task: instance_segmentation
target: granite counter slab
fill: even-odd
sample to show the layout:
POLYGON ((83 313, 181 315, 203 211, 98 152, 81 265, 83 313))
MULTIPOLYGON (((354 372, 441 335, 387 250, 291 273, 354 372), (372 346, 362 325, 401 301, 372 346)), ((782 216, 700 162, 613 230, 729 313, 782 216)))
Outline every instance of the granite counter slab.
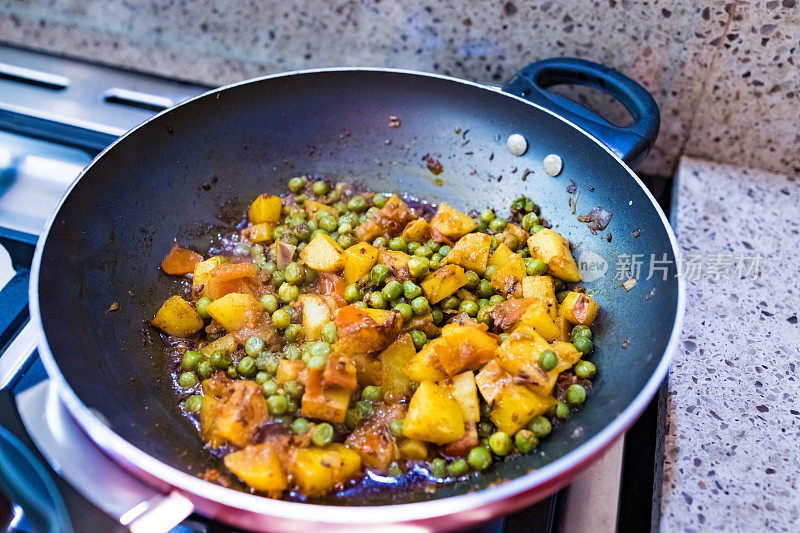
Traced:
POLYGON ((696 280, 687 275, 687 308, 683 336, 661 397, 661 420, 659 440, 663 445, 662 456, 657 455, 653 529, 665 531, 800 531, 800 380, 797 375, 800 368, 800 291, 796 282, 800 276, 800 181, 795 177, 742 169, 684 158, 680 165, 673 193, 672 221, 683 257, 701 256, 704 267, 696 280), (718 257, 734 257, 731 273, 715 281, 711 275, 721 262, 718 257), (758 273, 733 271, 741 258, 759 258, 758 273))

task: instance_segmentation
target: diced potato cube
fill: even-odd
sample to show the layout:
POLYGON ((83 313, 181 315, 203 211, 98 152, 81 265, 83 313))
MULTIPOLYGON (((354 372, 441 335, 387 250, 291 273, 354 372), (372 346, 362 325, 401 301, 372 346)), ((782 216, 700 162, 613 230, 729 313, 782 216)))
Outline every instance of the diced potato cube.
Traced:
POLYGON ((401 235, 406 242, 417 242, 422 243, 427 241, 430 236, 430 224, 423 218, 419 218, 412 221, 407 224, 401 235))
POLYGON ((451 396, 461 406, 465 421, 478 422, 480 418, 480 412, 475 377, 472 371, 467 371, 452 377, 450 380, 445 380, 443 384, 451 396))
POLYGON ((282 241, 277 241, 274 246, 274 252, 278 269, 283 271, 294 259, 295 252, 297 247, 295 245, 282 241))
POLYGON ((448 263, 460 265, 466 269, 474 271, 483 276, 487 267, 491 245, 491 237, 485 233, 470 233, 460 238, 448 255, 446 259, 448 263))
POLYGON ((557 401, 553 396, 541 396, 533 392, 522 385, 510 384, 505 387, 496 398, 490 417, 492 421, 500 430, 512 435, 524 427, 536 416, 544 414, 556 405, 557 401))
POLYGON ((497 396, 504 387, 513 382, 513 377, 509 373, 499 366, 496 360, 492 360, 483 367, 477 375, 475 379, 478 388, 481 394, 488 404, 492 404, 497 396))
POLYGON ((442 329, 442 340, 446 342, 442 345, 436 344, 428 348, 433 342, 426 344, 423 350, 428 349, 432 351, 436 360, 441 368, 450 376, 460 373, 466 370, 476 370, 495 357, 498 346, 496 338, 486 332, 484 328, 465 326, 454 323, 445 325, 442 329))
POLYGON ((412 460, 423 460, 427 458, 428 454, 427 446, 423 441, 412 439, 404 439, 399 446, 400 455, 404 458, 412 460))
POLYGON ((323 393, 315 395, 310 392, 307 388, 301 400, 302 415, 305 417, 325 420, 334 423, 341 423, 345 421, 346 412, 350 402, 351 390, 337 387, 326 387, 323 393))
POLYGON ((214 300, 216 300, 230 293, 234 292, 255 295, 257 290, 255 279, 257 272, 255 265, 251 263, 222 263, 210 272, 208 280, 203 287, 202 295, 214 300))
POLYGON ((446 375, 441 368, 438 361, 438 353, 443 350, 450 350, 451 348, 446 339, 440 338, 436 338, 428 343, 417 353, 411 357, 405 366, 404 371, 407 377, 414 381, 421 382, 426 380, 433 381, 440 381, 444 379, 446 375))
POLYGON ((277 497, 288 487, 288 477, 283 468, 279 453, 271 443, 263 443, 252 446, 248 446, 241 450, 230 453, 224 459, 224 463, 227 468, 248 485, 260 491, 266 492, 272 496, 277 497))
POLYGON ((247 327, 253 327, 258 318, 264 313, 263 308, 257 299, 248 294, 234 293, 230 293, 217 300, 214 301, 207 306, 207 313, 218 322, 228 331, 235 331, 247 327))
POLYGON ((400 232, 412 218, 412 214, 405 202, 396 195, 392 195, 387 201, 380 211, 380 218, 384 219, 384 223, 388 223, 392 226, 391 233, 395 234, 400 232))
POLYGON ((248 214, 249 221, 254 224, 267 223, 275 223, 280 220, 282 207, 280 197, 264 194, 262 194, 255 199, 251 205, 248 214))
POLYGON ((316 235, 302 251, 299 256, 308 266, 316 270, 331 272, 340 270, 344 267, 343 248, 327 234, 321 233, 316 235))
POLYGON ((464 418, 461 406, 448 395, 447 391, 432 381, 422 381, 414 394, 409 404, 409 408, 403 423, 403 435, 407 438, 416 439, 437 444, 446 444, 460 439, 465 433, 464 418))
POLYGON ((213 377, 203 381, 203 396, 200 412, 201 429, 206 441, 214 448, 229 442, 241 447, 249 443, 257 430, 269 417, 266 400, 260 386, 253 381, 245 380, 232 382, 218 380, 213 377))
POLYGON ((305 368, 305 363, 301 360, 295 360, 281 359, 278 368, 275 379, 278 384, 285 383, 289 381, 295 380, 300 378, 302 372, 305 368))
POLYGON ((166 274, 173 275, 183 275, 193 273, 196 264, 203 261, 202 255, 187 249, 174 245, 172 249, 161 263, 161 268, 166 274))
POLYGON ((431 229, 435 239, 437 234, 454 241, 460 238, 464 235, 473 231, 477 228, 478 224, 472 219, 465 214, 453 208, 446 204, 442 203, 438 207, 437 211, 431 221, 431 229))
POLYGON ((527 309, 533 302, 538 301, 533 298, 512 298, 488 307, 488 311, 493 320, 494 326, 503 330, 509 330, 521 320, 527 309))
POLYGON ((417 354, 410 334, 404 333, 397 338, 391 345, 381 352, 379 357, 381 362, 382 374, 381 386, 384 392, 388 397, 399 400, 402 397, 410 393, 411 387, 411 381, 407 376, 405 372, 406 364, 417 354))
POLYGON ((393 420, 403 418, 405 410, 400 404, 382 405, 377 403, 373 408, 373 414, 362 424, 356 427, 346 439, 345 444, 358 453, 365 467, 381 472, 386 472, 392 462, 400 458, 399 452, 396 440, 390 429, 390 425, 393 420))
POLYGON ((307 340, 318 340, 322 338, 322 331, 325 324, 333 319, 333 313, 323 297, 311 294, 303 294, 298 297, 298 301, 302 304, 302 322, 307 340))
POLYGON ((526 275, 526 269, 525 264, 522 258, 519 254, 511 254, 505 262, 499 266, 492 276, 491 281, 492 288, 505 296, 517 292, 522 293, 521 282, 526 275))
POLYGON ((547 373, 539 367, 538 362, 539 354, 550 347, 545 339, 532 328, 522 325, 514 330, 499 347, 498 354, 498 364, 515 377, 520 377, 535 385, 541 385, 547 382, 547 373))
POLYGON ((361 242, 347 248, 344 252, 344 277, 347 284, 351 284, 356 283, 359 279, 368 274, 377 261, 379 252, 377 248, 368 243, 361 242))
POLYGON ((191 305, 185 300, 178 296, 174 296, 165 301, 157 313, 151 323, 169 335, 184 337, 193 334, 199 330, 204 326, 204 322, 191 305))
POLYGON ((218 266, 224 263, 225 259, 220 256, 215 256, 200 262, 195 265, 193 277, 193 288, 199 290, 202 286, 206 284, 211 277, 211 272, 218 266))
POLYGON ((305 448, 297 449, 294 459, 291 463, 290 470, 296 483, 305 495, 314 496, 323 494, 331 490, 337 485, 346 481, 355 476, 361 470, 361 459, 359 454, 340 443, 334 443, 324 448, 305 448))
POLYGON ((472 422, 467 422, 465 425, 465 433, 459 440, 452 442, 445 446, 440 450, 444 455, 454 457, 467 457, 472 448, 476 447, 479 443, 478 434, 476 427, 476 423, 472 422))
POLYGON ((553 277, 546 276, 531 276, 523 278, 522 283, 523 298, 534 298, 541 301, 547 305, 549 313, 555 318, 557 310, 557 303, 553 277))
POLYGON ((495 250, 490 257, 488 261, 488 266, 494 266, 498 268, 504 264, 514 253, 508 246, 503 243, 501 243, 495 250))
POLYGON ((340 308, 337 312, 334 321, 336 325, 339 339, 339 349, 346 354, 370 353, 382 350, 392 343, 401 332, 402 324, 402 318, 398 312, 391 310, 384 310, 365 308, 350 305, 340 308))
POLYGON ((463 268, 457 265, 448 264, 436 270, 428 276, 421 282, 421 286, 426 296, 431 304, 435 304, 447 297, 453 294, 467 283, 467 278, 463 268))
POLYGON ((380 359, 374 357, 373 355, 364 353, 359 353, 351 355, 351 358, 356 367, 358 384, 363 387, 368 385, 381 386, 382 380, 382 365, 380 359))
POLYGON ((397 278, 403 280, 411 280, 409 264, 411 256, 401 251, 384 250, 380 250, 379 254, 378 263, 387 266, 393 275, 397 278))
POLYGON ((313 200, 307 199, 304 203, 304 207, 309 219, 319 218, 324 213, 332 217, 336 218, 339 216, 339 212, 337 208, 313 200))
POLYGON ((236 350, 239 345, 232 334, 227 334, 203 346, 200 350, 204 355, 210 356, 214 351, 223 350, 230 354, 236 350))
POLYGON ((323 374, 324 386, 327 387, 335 386, 352 391, 356 389, 358 384, 357 379, 357 368, 354 362, 350 358, 338 353, 333 353, 328 356, 326 367, 323 374))
POLYGON ((567 340, 565 334, 563 326, 557 323, 549 312, 546 304, 539 300, 534 300, 527 309, 521 320, 521 323, 532 328, 544 338, 548 341, 559 340, 563 341, 567 340))
POLYGON ((274 235, 275 223, 262 222, 264 223, 253 224, 242 229, 240 233, 244 240, 254 243, 259 243, 272 242, 274 235))
POLYGON ((599 309, 598 304, 590 297, 584 294, 570 291, 566 296, 559 306, 558 314, 566 319, 573 324, 591 325, 595 318, 599 309))
POLYGON ((570 282, 576 282, 581 281, 581 276, 571 252, 568 240, 558 233, 548 228, 544 228, 530 237, 528 241, 531 257, 542 259, 548 266, 548 274, 570 282))
POLYGON ((355 236, 361 241, 365 241, 369 242, 373 241, 378 237, 383 235, 388 232, 380 216, 372 216, 363 223, 357 226, 354 230, 355 236))
POLYGON ((497 235, 496 237, 499 242, 504 243, 513 250, 519 250, 525 246, 528 234, 525 230, 518 226, 509 223, 503 232, 497 235))

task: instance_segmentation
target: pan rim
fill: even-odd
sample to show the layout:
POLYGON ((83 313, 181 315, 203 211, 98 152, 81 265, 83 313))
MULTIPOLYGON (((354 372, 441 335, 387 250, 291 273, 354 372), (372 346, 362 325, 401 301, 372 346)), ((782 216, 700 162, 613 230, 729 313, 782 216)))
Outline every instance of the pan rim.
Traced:
MULTIPOLYGON (((669 340, 659 363, 645 385, 628 405, 611 423, 578 447, 541 468, 505 482, 476 491, 438 499, 393 505, 359 506, 322 505, 271 499, 218 486, 169 465, 150 455, 126 440, 109 427, 82 402, 63 376, 50 349, 42 324, 38 290, 41 261, 50 231, 62 207, 77 184, 102 156, 132 134, 176 107, 240 86, 278 78, 334 72, 382 72, 439 79, 501 94, 546 113, 571 126, 601 147, 622 166, 646 195, 655 209, 665 229, 675 257, 679 257, 679 245, 669 221, 650 191, 626 163, 602 142, 571 121, 546 108, 491 86, 450 76, 405 69, 374 67, 333 67, 290 71, 244 80, 216 88, 186 100, 147 119, 124 134, 99 153, 76 178, 61 197, 55 210, 51 213, 37 242, 32 265, 29 289, 30 319, 35 326, 39 353, 49 377, 55 384, 60 397, 74 418, 95 444, 129 470, 134 468, 187 495, 209 500, 228 507, 294 521, 321 522, 332 524, 373 524, 406 523, 455 514, 495 503, 558 480, 568 474, 584 468, 621 435, 642 413, 664 380, 678 344, 684 320, 686 293, 685 280, 679 276, 677 305, 669 340)), ((485 520, 506 511, 498 510, 486 515, 485 520)))

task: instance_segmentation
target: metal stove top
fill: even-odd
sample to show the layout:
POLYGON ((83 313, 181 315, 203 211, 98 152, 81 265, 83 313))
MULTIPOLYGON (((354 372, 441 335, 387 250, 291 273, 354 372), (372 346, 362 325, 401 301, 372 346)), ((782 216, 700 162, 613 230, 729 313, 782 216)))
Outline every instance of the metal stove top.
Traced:
MULTIPOLYGON (((121 530, 142 517, 152 519, 161 494, 129 476, 96 449, 74 423, 56 397, 35 351, 35 334, 27 323, 27 283, 34 242, 59 198, 85 165, 115 138, 158 111, 205 91, 207 88, 0 45, 0 351, 0 426, 9 430, 45 468, 42 484, 54 487, 52 520, 61 501, 74 530, 121 530)), ((479 532, 613 531, 617 526, 623 448, 620 440, 605 457, 574 481, 571 487, 520 512, 488 523, 479 532)), ((30 531, 41 524, 42 516, 25 516, 18 502, 26 497, 10 489, 0 496, 0 528, 9 531, 30 531)), ((228 528, 193 515, 172 531, 224 531, 228 528)))

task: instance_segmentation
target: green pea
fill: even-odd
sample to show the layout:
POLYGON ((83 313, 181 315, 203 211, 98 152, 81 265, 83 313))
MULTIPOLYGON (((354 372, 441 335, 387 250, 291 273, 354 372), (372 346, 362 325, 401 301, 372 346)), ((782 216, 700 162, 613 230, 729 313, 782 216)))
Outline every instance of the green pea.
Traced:
POLYGON ((228 376, 231 380, 235 380, 240 377, 237 368, 235 364, 230 364, 226 370, 227 377, 228 376))
POLYGON ((244 356, 239 362, 236 367, 238 372, 241 376, 250 378, 255 376, 258 370, 254 359, 249 356, 244 356))
POLYGON ((308 368, 311 368, 321 370, 325 369, 327 362, 327 356, 323 355, 315 355, 311 354, 308 360, 307 364, 308 368))
POLYGON ((466 314, 471 317, 475 317, 477 315, 479 308, 478 304, 469 300, 463 300, 459 307, 459 311, 466 314))
POLYGON ((567 402, 571 404, 576 405, 580 404, 584 402, 586 398, 586 391, 584 387, 578 384, 573 384, 568 388, 566 392, 566 396, 567 402))
POLYGON ((209 378, 212 372, 213 368, 209 361, 203 361, 198 364, 196 369, 196 373, 201 380, 209 378))
POLYGON ((298 324, 290 324, 285 331, 285 336, 286 340, 290 343, 297 344, 303 340, 305 333, 303 326, 298 324))
POLYGON ((291 318, 290 314, 286 311, 282 309, 277 309, 272 315, 272 320, 275 326, 279 329, 283 330, 287 328, 290 324, 291 318))
POLYGON ((383 393, 381 388, 377 386, 370 386, 372 385, 364 387, 361 395, 363 400, 367 401, 372 403, 380 401, 383 397, 383 393))
POLYGON ((535 276, 544 275, 547 271, 548 268, 546 262, 539 258, 529 258, 525 260, 526 267, 526 271, 527 275, 531 276, 535 276))
POLYGON ((354 236, 350 234, 341 234, 337 239, 337 243, 343 248, 348 248, 358 243, 358 239, 354 236))
POLYGON ((492 250, 496 250, 499 246, 500 242, 497 238, 496 236, 492 236, 490 242, 490 247, 492 250))
POLYGON ((412 241, 412 242, 408 243, 407 248, 407 253, 411 255, 415 254, 414 253, 421 245, 420 243, 412 241))
POLYGON ((197 301, 196 306, 196 311, 201 318, 206 320, 210 318, 207 309, 208 305, 213 301, 206 297, 202 297, 197 301))
POLYGON ((289 189, 294 193, 299 193, 304 189, 306 182, 305 178, 299 177, 294 177, 289 180, 288 185, 289 189))
POLYGON ((319 196, 323 196, 329 192, 329 187, 327 183, 323 181, 318 181, 313 184, 312 188, 314 195, 319 196))
POLYGON ((429 240, 425 245, 427 246, 435 253, 439 251, 442 245, 439 243, 433 240, 429 240))
POLYGON ((291 398, 298 399, 303 395, 304 389, 303 384, 296 380, 291 380, 284 383, 284 392, 291 398))
POLYGON ((465 286, 469 289, 473 289, 477 288, 477 287, 480 282, 480 276, 476 273, 470 270, 466 270, 465 274, 467 281, 465 286))
POLYGON ((301 225, 305 223, 305 213, 300 212, 290 217, 289 226, 292 228, 296 228, 301 225))
POLYGON ((388 300, 393 300, 398 298, 403 295, 405 285, 396 280, 390 280, 384 287, 381 291, 384 297, 388 300))
POLYGON ((409 261, 409 271, 412 277, 417 278, 424 276, 429 272, 430 264, 430 260, 424 257, 417 256, 413 256, 409 261))
POLYGON ((292 398, 288 398, 287 401, 287 413, 294 413, 298 410, 299 406, 296 400, 292 398))
POLYGON ((490 298, 494 293, 493 289, 490 282, 486 279, 480 281, 477 292, 480 297, 486 298, 490 298))
POLYGON ((389 249, 395 251, 401 251, 405 252, 407 248, 407 244, 405 240, 401 237, 393 237, 389 242, 389 249))
POLYGON ((490 303, 489 299, 485 298, 479 298, 477 302, 479 306, 481 309, 490 305, 490 303))
POLYGON ((368 302, 369 306, 375 309, 384 309, 387 307, 387 303, 386 299, 381 292, 371 292, 368 298, 368 302))
POLYGON ((537 224, 533 224, 529 230, 528 230, 531 235, 533 235, 544 229, 544 226, 537 224))
POLYGON ((586 326, 582 325, 576 325, 572 330, 571 334, 572 334, 573 339, 579 337, 586 337, 590 339, 592 338, 592 333, 590 328, 586 326))
POLYGON ((345 289, 344 296, 347 302, 352 303, 360 300, 362 296, 361 292, 356 284, 349 284, 345 289))
POLYGON ((511 334, 507 333, 501 333, 498 338, 499 342, 501 343, 505 341, 509 336, 511 334))
POLYGON ((448 474, 446 461, 441 458, 435 458, 429 462, 428 467, 430 474, 434 477, 438 479, 442 479, 446 478, 448 474))
POLYGON ((495 233, 500 233, 506 228, 507 224, 507 220, 501 217, 500 218, 496 218, 489 223, 489 230, 495 233))
POLYGON ((428 341, 426 334, 424 332, 415 329, 410 331, 409 333, 411 337, 416 350, 420 350, 428 341))
POLYGON ((466 474, 469 470, 469 465, 467 461, 463 459, 458 459, 447 466, 450 474, 457 477, 466 474))
POLYGON ((216 350, 210 355, 209 361, 212 367, 222 370, 226 369, 230 365, 232 364, 232 360, 226 351, 222 350, 216 350))
POLYGON ((430 306, 428 300, 424 296, 420 296, 413 299, 411 303, 412 309, 415 315, 419 316, 428 313, 430 310, 430 306))
POLYGON ((414 313, 414 311, 411 306, 404 302, 400 302, 392 307, 395 311, 399 312, 404 321, 412 320, 410 319, 414 313))
POLYGON ((380 193, 373 196, 373 205, 378 208, 383 208, 389 199, 389 195, 380 193))
POLYGON ((286 282, 292 285, 298 285, 302 284, 305 280, 305 272, 303 267, 299 263, 293 262, 286 266, 284 273, 284 277, 286 282))
POLYGON ((318 223, 320 229, 329 233, 336 231, 340 227, 336 220, 331 215, 325 215, 320 218, 318 223))
MULTIPOLYGON (((341 223, 343 222, 340 222, 337 232, 341 235, 345 234, 349 234, 353 232, 353 228, 351 224, 347 222, 341 223)), ((340 220, 341 221, 341 217, 340 220)))
POLYGON ((452 311, 458 309, 459 303, 460 303, 458 298, 454 296, 447 297, 442 303, 442 308, 445 310, 452 311))
POLYGON ((378 247, 385 248, 389 245, 386 238, 381 236, 382 237, 377 237, 373 242, 373 246, 378 247))
POLYGON ((323 327, 322 332, 322 336, 323 340, 331 344, 337 342, 338 338, 338 334, 336 324, 332 321, 326 323, 323 327))
POLYGON ((493 275, 497 270, 497 266, 492 265, 492 266, 487 267, 486 271, 485 272, 485 279, 490 281, 493 275))
POLYGON ((556 405, 556 416, 559 418, 567 418, 569 415, 569 406, 563 402, 558 402, 558 405, 556 405))
POLYGON ((249 357, 257 357, 261 352, 264 348, 264 343, 262 339, 256 336, 252 336, 247 339, 245 346, 245 351, 249 357))
POLYGON ((594 364, 588 361, 579 361, 574 367, 574 372, 577 377, 581 379, 590 379, 594 376, 596 372, 596 368, 594 364))
POLYGON ((489 304, 491 305, 495 305, 499 303, 501 303, 505 301, 504 297, 500 295, 494 295, 489 298, 489 304))
POLYGON ((334 434, 334 430, 332 425, 326 422, 317 425, 314 429, 311 441, 318 447, 324 447, 328 445, 332 442, 334 434))
POLYGON ((533 418, 528 425, 528 429, 538 438, 543 438, 550 434, 552 430, 552 425, 550 421, 545 417, 540 415, 533 418))
POLYGON ((192 371, 196 370, 197 366, 204 360, 204 355, 197 351, 190 350, 185 352, 182 358, 181 362, 181 366, 182 370, 187 371, 192 371))
POLYGON ((277 270, 272 273, 272 283, 274 287, 278 287, 282 285, 284 283, 285 279, 284 272, 279 270, 277 270))
POLYGON ((178 383, 180 387, 186 389, 194 387, 198 383, 197 376, 194 372, 182 372, 178 378, 178 383))
POLYGON ((557 355, 553 351, 548 349, 543 351, 539 356, 538 365, 539 363, 540 368, 546 372, 553 370, 558 364, 559 360, 557 355))
POLYGON ((495 426, 489 422, 482 421, 477 424, 477 429, 479 436, 483 438, 488 437, 495 431, 495 426))
POLYGON ((390 425, 390 429, 393 435, 398 438, 403 436, 403 427, 404 419, 397 419, 392 421, 390 425))
POLYGON ((523 218, 521 224, 522 228, 527 231, 534 225, 538 223, 538 217, 533 213, 527 213, 523 218))
POLYGON ((271 314, 275 312, 278 308, 278 300, 276 296, 272 294, 268 294, 261 297, 260 302, 266 311, 266 312, 271 314))
POLYGON ((507 455, 511 450, 513 445, 511 437, 506 432, 499 431, 493 434, 492 434, 489 440, 489 444, 492 452, 496 455, 501 456, 507 455))
POLYGON ((289 303, 295 300, 299 295, 299 289, 295 286, 288 283, 283 283, 278 290, 278 296, 283 303, 289 303))
POLYGON ((262 389, 265 396, 269 398, 276 394, 278 390, 278 386, 276 382, 272 380, 268 380, 262 385, 262 389))
POLYGON ((448 256, 448 255, 452 249, 451 247, 447 245, 442 245, 438 253, 444 258, 448 256))
POLYGON ((444 316, 441 310, 435 307, 432 311, 432 319, 435 325, 440 325, 443 320, 444 320, 444 316))
POLYGON ((257 384, 262 385, 271 378, 268 372, 264 371, 258 371, 254 379, 254 380, 257 384))
POLYGON ((515 436, 515 447, 522 453, 526 453, 535 448, 538 443, 536 436, 529 430, 525 429, 520 429, 515 436))
POLYGON ((431 258, 434 253, 431 249, 431 248, 425 245, 419 247, 414 251, 414 255, 429 258, 431 258))
POLYGON ((386 281, 390 274, 389 268, 387 266, 378 264, 374 266, 371 270, 370 274, 372 282, 377 286, 380 286, 386 281))
POLYGON ((363 301, 357 301, 352 304, 352 305, 359 308, 368 308, 368 305, 363 301))
POLYGON ((347 208, 351 211, 358 213, 365 211, 367 207, 364 197, 360 196, 353 196, 347 204, 347 208))
POLYGON ((252 245, 250 250, 250 254, 253 259, 255 259, 260 256, 262 256, 264 252, 264 247, 260 244, 255 244, 253 245, 252 245))
POLYGON ((573 344, 577 350, 583 354, 587 354, 592 350, 593 344, 590 338, 586 337, 578 337, 573 339, 573 344))
POLYGON ((318 355, 323 356, 330 354, 332 350, 331 345, 327 342, 323 341, 319 341, 311 345, 309 351, 312 356, 318 355))
POLYGON ((267 398, 267 402, 268 410, 271 415, 282 415, 286 413, 288 407, 287 403, 287 399, 284 395, 278 394, 273 394, 267 398))
POLYGON ((422 290, 420 286, 411 281, 404 281, 402 288, 402 293, 408 300, 412 300, 422 295, 422 290))
POLYGON ((490 452, 485 448, 481 446, 470 449, 467 460, 470 466, 476 470, 480 471, 485 469, 491 464, 492 460, 490 452))
POLYGON ((486 324, 490 326, 493 324, 493 319, 491 315, 488 310, 489 309, 484 308, 480 308, 476 316, 476 320, 480 323, 486 324))
POLYGON ((480 220, 487 224, 491 222, 495 217, 495 213, 493 209, 487 209, 483 211, 482 211, 480 215, 480 220))
POLYGON ((291 426, 291 430, 293 434, 297 435, 301 435, 307 433, 310 429, 310 425, 309 421, 304 418, 297 418, 292 422, 291 426))
POLYGON ((184 402, 184 406, 187 411, 192 412, 198 412, 202 405, 202 395, 192 395, 187 398, 184 402))

